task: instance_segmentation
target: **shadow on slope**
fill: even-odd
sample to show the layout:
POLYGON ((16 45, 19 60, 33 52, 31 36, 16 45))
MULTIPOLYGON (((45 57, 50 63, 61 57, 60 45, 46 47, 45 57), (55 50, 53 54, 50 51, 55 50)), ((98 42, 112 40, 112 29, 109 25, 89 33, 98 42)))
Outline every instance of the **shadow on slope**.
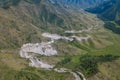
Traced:
POLYGON ((118 0, 109 0, 111 1, 106 1, 102 4, 99 5, 99 6, 92 8, 90 8, 86 9, 86 11, 97 14, 98 18, 99 18, 105 22, 104 27, 111 30, 115 33, 120 34, 120 7, 119 9, 120 1, 118 0))

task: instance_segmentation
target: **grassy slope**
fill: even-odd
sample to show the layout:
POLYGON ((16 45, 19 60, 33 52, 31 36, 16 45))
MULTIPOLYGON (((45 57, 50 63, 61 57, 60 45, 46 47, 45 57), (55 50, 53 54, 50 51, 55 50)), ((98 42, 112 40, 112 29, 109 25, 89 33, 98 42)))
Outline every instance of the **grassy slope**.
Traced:
MULTIPOLYGON (((50 12, 49 12, 43 17, 48 19, 44 20, 46 21, 36 18, 43 13, 37 8, 42 6, 36 6, 32 4, 24 3, 21 4, 15 8, 16 7, 11 7, 10 9, 6 10, 0 8, 0 18, 1 16, 0 23, 0 45, 1 51, 4 47, 11 48, 15 48, 19 46, 20 47, 23 43, 30 42, 39 42, 43 39, 41 36, 41 32, 43 31, 56 32, 62 34, 61 31, 63 31, 63 29, 73 29, 85 28, 91 26, 87 24, 93 23, 91 24, 93 24, 95 20, 92 21, 93 15, 87 14, 87 17, 91 18, 90 19, 90 20, 82 18, 77 18, 74 15, 74 19, 64 17, 67 15, 62 16, 62 18, 65 18, 67 26, 68 27, 64 27, 64 23, 62 26, 64 28, 61 28, 61 26, 55 25, 56 24, 53 20, 53 23, 48 21, 51 19, 49 18, 48 17, 54 15, 50 12), (77 25, 73 24, 74 23, 78 24, 77 25), (69 24, 72 22, 72 24, 72 25, 69 24), (44 25, 47 24, 47 26, 44 25), (33 10, 35 11, 30 11, 33 10), (73 23, 72 20, 74 21, 73 23)), ((56 63, 64 59, 66 57, 64 56, 72 55, 72 61, 64 65, 64 66, 73 70, 76 70, 76 66, 79 64, 79 60, 80 54, 87 53, 91 54, 92 55, 98 55, 96 56, 107 54, 118 55, 116 56, 120 55, 120 48, 119 50, 120 44, 119 46, 120 40, 120 35, 115 34, 110 31, 104 29, 103 27, 99 26, 100 28, 93 30, 89 33, 86 33, 80 34, 80 36, 90 34, 93 38, 90 40, 86 42, 80 42, 76 41, 72 43, 67 42, 63 41, 57 41, 55 45, 54 45, 59 52, 60 55, 56 57, 57 56, 52 57, 52 61, 50 57, 42 57, 44 61, 48 61, 51 63, 56 63)), ((41 69, 37 69, 28 67, 28 61, 25 60, 20 58, 18 54, 14 53, 14 51, 9 53, 8 51, 11 51, 11 49, 9 50, 0 52, 0 74, 3 74, 0 76, 0 80, 11 80, 9 79, 18 80, 22 79, 25 80, 31 77, 31 80, 38 80, 38 79, 42 80, 46 80, 46 76, 48 80, 74 80, 72 75, 68 73, 63 74, 59 74, 52 71, 48 71, 41 69)), ((102 63, 99 67, 100 72, 94 76, 93 76, 87 79, 90 80, 96 80, 96 76, 98 80, 102 80, 100 76, 105 77, 104 79, 106 80, 107 79, 114 78, 118 75, 120 75, 112 70, 116 69, 119 73, 119 59, 116 64, 116 61, 104 63, 102 63), (110 71, 110 68, 109 70, 107 65, 110 65, 111 69, 110 71), (114 75, 115 74, 117 75, 116 76, 112 76, 112 71, 114 75), (111 75, 110 76, 106 75, 106 74, 110 73, 111 75), (114 67, 111 66, 115 65, 114 66, 114 67), (105 70, 105 71, 102 70, 106 69, 105 70)), ((54 19, 59 21, 58 17, 56 18, 54 19)), ((61 17, 61 15, 57 15, 57 16, 61 17)), ((118 80, 119 80, 119 76, 118 76, 118 80)), ((45 5, 49 6, 48 4, 45 5)), ((69 16, 72 17, 73 17, 73 16, 69 16)))
POLYGON ((120 80, 120 75, 119 77, 120 70, 119 69, 120 65, 119 61, 120 63, 120 59, 110 62, 103 63, 99 64, 99 72, 95 75, 92 77, 88 78, 88 80, 102 80, 100 79, 105 80, 120 80))
MULTIPOLYGON (((69 62, 69 61, 63 64, 64 65, 59 65, 59 64, 55 67, 65 67, 76 71, 78 66, 79 66, 80 62, 79 59, 81 55, 81 54, 88 53, 90 55, 94 56, 98 56, 103 55, 110 54, 114 56, 120 56, 120 48, 119 50, 120 44, 119 46, 120 40, 120 35, 116 34, 109 30, 105 29, 103 27, 93 30, 93 32, 91 33, 93 37, 99 40, 102 40, 97 42, 99 42, 99 44, 95 44, 95 40, 93 38, 92 42, 93 40, 93 44, 89 44, 89 48, 87 44, 87 47, 85 43, 79 43, 77 42, 76 44, 76 42, 71 45, 72 46, 76 47, 78 49, 84 50, 82 51, 78 51, 80 52, 76 55, 73 55, 69 56, 73 59, 69 62), (85 50, 87 50, 87 51, 83 51, 85 50)), ((114 60, 110 62, 106 62, 98 63, 98 70, 99 70, 97 74, 93 76, 89 77, 88 76, 88 80, 102 80, 100 79, 107 80, 118 80, 120 79, 119 75, 119 71, 120 63, 119 64, 120 59, 116 59, 118 60, 114 60), (106 77, 106 74, 110 74, 108 75, 106 77)), ((66 56, 70 57, 67 55, 62 56, 60 55, 63 59, 62 60, 66 59, 65 58, 65 56, 66 56)), ((67 44, 68 47, 71 44, 67 44)), ((61 42, 62 43, 66 44, 67 43, 61 42)), ((65 49, 69 50, 69 48, 67 48, 65 49)), ((65 47, 65 45, 63 46, 65 47)), ((63 47, 62 49, 64 49, 63 47)), ((71 50, 70 52, 72 52, 71 50)))
POLYGON ((28 67, 28 61, 19 57, 18 53, 17 55, 18 51, 17 53, 5 51, 6 50, 2 50, 0 53, 0 75, 1 73, 0 78, 0 80, 71 80, 69 79, 74 80, 73 76, 71 74, 67 73, 62 74, 60 73, 55 73, 57 72, 41 69, 39 69, 28 67))
POLYGON ((4 9, 0 7, 0 37, 1 35, 0 42, 0 48, 19 47, 24 43, 33 42, 39 42, 42 40, 41 37, 41 32, 46 31, 46 32, 57 33, 62 34, 65 30, 72 29, 76 29, 76 30, 85 28, 89 27, 94 24, 95 24, 93 19, 88 17, 91 17, 89 16, 84 15, 81 11, 74 11, 63 9, 59 7, 54 7, 54 6, 47 3, 43 0, 38 4, 25 2, 26 1, 21 0, 16 6, 11 6, 7 9, 4 9), (67 15, 70 14, 69 16, 67 15), (85 18, 80 18, 83 17, 85 18))

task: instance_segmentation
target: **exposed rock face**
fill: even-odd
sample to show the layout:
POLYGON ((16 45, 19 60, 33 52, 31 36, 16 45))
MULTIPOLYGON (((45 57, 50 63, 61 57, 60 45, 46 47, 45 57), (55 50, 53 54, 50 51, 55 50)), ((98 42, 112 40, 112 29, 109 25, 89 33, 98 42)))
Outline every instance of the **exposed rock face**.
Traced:
POLYGON ((29 52, 37 53, 37 54, 49 56, 58 54, 57 53, 57 51, 56 50, 52 48, 51 43, 53 42, 47 42, 49 43, 41 42, 43 43, 39 43, 33 44, 31 43, 25 44, 22 46, 20 54, 21 56, 26 58, 29 57, 28 53, 29 52), (26 56, 27 54, 28 56, 26 56))
MULTIPOLYGON (((54 43, 54 40, 59 40, 59 39, 67 40, 67 41, 73 41, 74 39, 76 39, 81 42, 81 41, 87 41, 88 39, 91 39, 91 36, 89 35, 85 37, 79 37, 79 36, 69 36, 69 37, 66 37, 66 36, 61 36, 56 34, 50 34, 50 33, 43 33, 43 35, 45 37, 51 38, 51 40, 53 40, 54 43)), ((79 33, 79 32, 75 31, 74 32, 72 31, 72 32, 71 31, 69 33, 79 33)), ((81 31, 80 33, 82 33, 81 31)), ((87 30, 86 30, 87 31, 87 30)), ((67 32, 68 32, 68 31, 67 32)), ((83 31, 84 32, 84 31, 83 31)))
POLYGON ((42 55, 48 56, 57 55, 57 51, 54 49, 52 49, 54 48, 50 45, 54 42, 52 41, 48 42, 45 42, 33 44, 32 43, 24 44, 21 49, 20 51, 20 55, 21 57, 29 59, 29 60, 32 62, 28 64, 31 66, 40 68, 38 67, 43 68, 49 69, 54 67, 54 65, 49 65, 51 64, 44 63, 36 57, 34 55, 30 54, 30 53, 42 55))
POLYGON ((51 65, 43 62, 37 59, 37 58, 32 57, 30 58, 29 58, 31 62, 32 63, 29 63, 30 66, 39 68, 43 68, 50 69, 54 67, 54 65, 51 65))
POLYGON ((57 40, 61 39, 71 41, 75 40, 71 37, 62 36, 55 34, 45 33, 41 34, 45 37, 51 38, 53 40, 57 40))
MULTIPOLYGON (((52 47, 52 43, 53 44, 55 40, 57 40, 61 39, 69 41, 73 41, 75 37, 78 41, 84 41, 82 40, 86 41, 92 37, 90 36, 85 37, 71 36, 69 37, 57 35, 58 34, 43 33, 42 36, 45 37, 49 38, 52 40, 48 42, 35 43, 31 43, 23 44, 23 46, 22 46, 20 51, 20 55, 23 59, 24 58, 28 59, 32 62, 28 64, 31 66, 36 67, 40 68, 38 67, 43 68, 50 69, 54 67, 54 65, 51 65, 43 62, 37 58, 35 54, 43 55, 46 56, 50 56, 57 55, 57 50, 56 50, 52 47)), ((73 74, 76 78, 76 80, 80 80, 79 76, 75 73, 68 70, 67 71, 73 74)), ((60 70, 56 70, 59 72, 63 72, 62 71, 64 72, 66 70, 61 69, 63 70, 58 71, 60 70)), ((86 31, 89 31, 89 28, 88 30, 84 30, 86 31)), ((91 30, 91 27, 90 29, 91 30)))

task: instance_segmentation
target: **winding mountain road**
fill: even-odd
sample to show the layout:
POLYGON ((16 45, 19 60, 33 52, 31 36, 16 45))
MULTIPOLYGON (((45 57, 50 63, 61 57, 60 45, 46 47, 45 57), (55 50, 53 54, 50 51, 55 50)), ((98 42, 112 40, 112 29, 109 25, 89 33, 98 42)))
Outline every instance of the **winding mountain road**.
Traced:
MULTIPOLYGON (((61 36, 56 34, 44 33, 41 35, 44 37, 46 37, 51 39, 52 40, 48 42, 34 43, 29 43, 25 44, 21 47, 20 54, 21 57, 28 59, 32 62, 29 63, 29 65, 33 67, 42 68, 49 69, 49 70, 53 69, 55 65, 53 65, 43 62, 35 56, 35 54, 49 56, 57 55, 58 54, 56 49, 55 51, 55 48, 52 47, 52 43, 53 44, 55 40, 63 39, 64 40, 73 41, 74 39, 75 38, 80 41, 84 40, 88 40, 90 37, 91 36, 84 37, 70 36, 72 37, 61 36)), ((64 68, 61 68, 59 69, 56 68, 53 70, 59 73, 63 73, 68 72, 72 74, 75 78, 75 80, 86 80, 84 76, 81 72, 73 72, 72 70, 64 68)))

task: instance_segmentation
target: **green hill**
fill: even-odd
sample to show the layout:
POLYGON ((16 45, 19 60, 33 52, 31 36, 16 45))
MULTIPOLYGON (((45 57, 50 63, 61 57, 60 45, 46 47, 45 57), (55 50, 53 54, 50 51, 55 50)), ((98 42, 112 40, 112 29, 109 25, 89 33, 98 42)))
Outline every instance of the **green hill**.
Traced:
POLYGON ((0 80, 75 80, 74 76, 68 72, 64 73, 58 73, 52 70, 41 69, 41 68, 30 67, 28 63, 31 62, 27 59, 24 59, 20 57, 19 52, 22 45, 28 43, 39 43, 49 41, 50 39, 42 36, 42 33, 47 32, 53 34, 57 34, 61 36, 67 37, 71 37, 70 38, 74 36, 74 40, 70 42, 71 41, 67 41, 60 39, 61 40, 56 40, 52 46, 58 51, 58 55, 54 56, 50 56, 36 55, 38 58, 45 62, 46 62, 57 65, 54 67, 60 68, 62 67, 70 69, 75 72, 79 71, 83 73, 87 79, 88 80, 119 80, 120 78, 119 74, 120 60, 119 58, 120 54, 120 44, 119 46, 120 40, 120 35, 118 34, 112 33, 115 31, 119 32, 119 3, 120 1, 116 0, 117 2, 112 4, 109 8, 99 14, 100 18, 99 19, 97 15, 93 14, 87 12, 82 9, 72 9, 49 3, 47 0, 0 0, 0 75, 0 80), (72 30, 77 32, 79 33, 65 33, 65 31, 72 31, 72 30), (112 16, 112 15, 116 16, 112 20, 107 18, 107 17, 112 16), (79 38, 86 38, 88 35, 90 38, 82 40, 79 38), (113 32, 105 28, 110 28, 108 29, 115 30, 113 32), (80 30, 84 30, 81 33, 80 30), (104 18, 105 20, 102 19, 104 18))

